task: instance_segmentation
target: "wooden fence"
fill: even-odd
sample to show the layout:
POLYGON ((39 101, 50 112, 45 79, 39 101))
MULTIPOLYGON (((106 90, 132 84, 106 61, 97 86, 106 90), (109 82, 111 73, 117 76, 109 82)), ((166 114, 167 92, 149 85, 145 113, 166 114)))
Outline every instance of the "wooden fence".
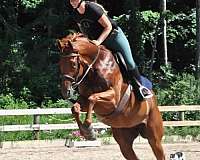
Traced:
MULTIPOLYGON (((37 134, 36 135, 35 139, 38 139, 38 134, 40 130, 51 130, 72 129, 78 129, 78 127, 76 123, 58 124, 40 124, 39 120, 40 115, 46 115, 67 114, 71 114, 71 109, 69 108, 55 108, 43 109, 40 108, 36 109, 30 109, 4 110, 0 110, 0 118, 2 118, 2 116, 23 116, 25 115, 34 116, 34 120, 33 124, 15 125, 4 125, 0 126, 0 132, 10 131, 8 132, 17 131, 33 131, 37 134)), ((179 121, 164 121, 164 126, 200 126, 200 120, 192 121, 184 120, 184 112, 189 111, 200 111, 200 105, 191 105, 185 106, 187 105, 183 105, 179 106, 159 106, 159 110, 162 112, 180 112, 181 117, 179 121)), ((94 128, 110 128, 110 127, 102 123, 98 122, 99 123, 93 123, 94 128)))

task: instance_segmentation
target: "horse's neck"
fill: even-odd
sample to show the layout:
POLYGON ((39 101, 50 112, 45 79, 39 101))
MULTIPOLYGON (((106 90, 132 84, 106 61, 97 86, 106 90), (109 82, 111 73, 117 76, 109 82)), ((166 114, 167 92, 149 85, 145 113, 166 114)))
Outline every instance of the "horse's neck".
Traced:
POLYGON ((84 47, 80 48, 79 52, 81 56, 82 60, 83 61, 87 64, 92 64, 96 59, 98 55, 98 48, 96 45, 95 47, 93 46, 91 47, 84 47))

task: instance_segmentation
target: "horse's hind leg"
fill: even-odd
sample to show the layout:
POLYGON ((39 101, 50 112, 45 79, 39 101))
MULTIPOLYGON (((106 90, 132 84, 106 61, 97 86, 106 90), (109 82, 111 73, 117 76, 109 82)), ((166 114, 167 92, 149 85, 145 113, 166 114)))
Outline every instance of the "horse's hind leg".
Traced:
POLYGON ((148 141, 157 159, 158 160, 165 160, 165 157, 163 148, 161 142, 164 132, 162 120, 160 113, 157 107, 154 107, 150 112, 150 114, 147 123, 147 130, 146 130, 148 141))
POLYGON ((113 136, 119 145, 120 147, 121 152, 126 159, 129 160, 138 160, 138 159, 132 147, 133 143, 133 140, 137 137, 138 133, 134 133, 130 131, 132 130, 128 128, 112 128, 113 136))

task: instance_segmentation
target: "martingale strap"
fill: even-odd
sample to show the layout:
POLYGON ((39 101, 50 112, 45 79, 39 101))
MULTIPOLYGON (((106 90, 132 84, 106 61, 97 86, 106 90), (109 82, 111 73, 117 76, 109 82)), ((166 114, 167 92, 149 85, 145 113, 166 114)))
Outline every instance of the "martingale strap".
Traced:
POLYGON ((113 118, 119 115, 120 113, 121 115, 121 113, 124 108, 124 107, 128 101, 130 97, 132 89, 132 86, 129 84, 123 96, 117 106, 117 108, 109 115, 105 117, 108 118, 113 118))

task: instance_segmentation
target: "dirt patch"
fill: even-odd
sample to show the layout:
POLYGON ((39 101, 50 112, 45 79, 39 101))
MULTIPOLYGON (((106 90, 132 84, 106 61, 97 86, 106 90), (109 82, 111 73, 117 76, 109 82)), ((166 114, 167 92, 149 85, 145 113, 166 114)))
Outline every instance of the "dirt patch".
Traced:
MULTIPOLYGON (((0 149, 0 160, 124 160, 123 156, 122 156, 118 146, 117 144, 114 144, 110 145, 103 145, 99 147, 92 147, 74 148, 70 148, 63 146, 51 147, 53 146, 44 147, 32 146, 28 148, 10 148, 0 149)), ((178 143, 174 144, 164 144, 164 147, 166 155, 166 159, 168 160, 171 153, 176 153, 174 152, 180 151, 184 153, 186 157, 186 160, 196 160, 200 158, 200 143, 178 143)), ((133 147, 140 160, 155 160, 155 158, 153 154, 149 145, 147 144, 134 144, 133 147)))

